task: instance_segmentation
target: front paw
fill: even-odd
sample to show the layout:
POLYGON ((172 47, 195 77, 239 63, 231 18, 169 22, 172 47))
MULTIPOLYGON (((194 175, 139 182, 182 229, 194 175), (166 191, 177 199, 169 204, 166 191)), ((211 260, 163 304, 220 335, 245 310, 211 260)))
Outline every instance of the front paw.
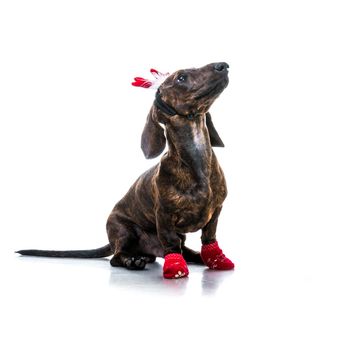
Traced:
POLYGON ((164 278, 171 279, 175 279, 179 278, 186 277, 188 276, 189 272, 186 262, 181 254, 173 253, 172 254, 168 254, 165 256, 165 260, 163 268, 163 274, 164 278))
POLYGON ((217 242, 215 241, 216 242, 210 244, 204 245, 202 246, 201 255, 202 258, 206 266, 207 265, 210 269, 219 270, 230 270, 234 269, 235 266, 233 262, 224 255, 217 242))

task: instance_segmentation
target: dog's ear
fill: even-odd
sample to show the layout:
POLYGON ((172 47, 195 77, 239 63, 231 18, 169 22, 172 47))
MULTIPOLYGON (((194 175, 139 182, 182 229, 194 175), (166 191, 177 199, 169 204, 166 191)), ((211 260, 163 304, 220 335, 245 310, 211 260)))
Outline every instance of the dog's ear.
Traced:
POLYGON ((147 119, 141 138, 141 147, 144 154, 147 159, 154 158, 158 156, 162 153, 164 149, 166 144, 166 140, 164 130, 160 125, 158 121, 152 108, 148 115, 147 119))
POLYGON ((208 129, 211 145, 213 147, 224 147, 224 144, 214 126, 212 120, 211 116, 209 112, 207 112, 206 115, 206 124, 208 129))

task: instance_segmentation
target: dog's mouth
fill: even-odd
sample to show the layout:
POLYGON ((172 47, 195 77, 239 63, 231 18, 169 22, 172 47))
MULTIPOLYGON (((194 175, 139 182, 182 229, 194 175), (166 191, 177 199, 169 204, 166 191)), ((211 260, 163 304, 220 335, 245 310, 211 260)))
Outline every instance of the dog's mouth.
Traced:
POLYGON ((217 82, 213 85, 202 92, 195 97, 195 100, 199 100, 203 98, 217 97, 220 93, 222 93, 228 84, 228 78, 222 80, 217 82))

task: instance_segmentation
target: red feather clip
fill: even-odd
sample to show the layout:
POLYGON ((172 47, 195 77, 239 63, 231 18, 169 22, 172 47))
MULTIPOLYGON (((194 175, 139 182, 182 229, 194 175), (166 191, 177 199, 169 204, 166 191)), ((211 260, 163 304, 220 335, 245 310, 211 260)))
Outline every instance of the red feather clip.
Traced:
POLYGON ((139 77, 135 77, 134 80, 134 82, 132 82, 132 85, 138 87, 148 88, 152 86, 152 82, 147 79, 146 79, 139 77))
POLYGON ((132 81, 132 85, 136 87, 151 88, 157 89, 161 84, 169 75, 169 73, 162 73, 152 68, 151 67, 150 71, 153 76, 154 76, 155 80, 151 80, 139 77, 135 77, 133 83, 132 81))

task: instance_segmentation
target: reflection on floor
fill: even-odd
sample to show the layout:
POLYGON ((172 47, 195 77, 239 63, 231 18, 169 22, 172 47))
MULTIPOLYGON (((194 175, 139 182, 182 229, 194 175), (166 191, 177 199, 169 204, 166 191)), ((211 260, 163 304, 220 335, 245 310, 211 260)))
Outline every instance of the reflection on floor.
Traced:
MULTIPOLYGON (((88 260, 26 257, 20 256, 17 260, 25 266, 38 265, 35 272, 42 269, 48 269, 48 266, 52 265, 54 270, 62 270, 64 274, 69 270, 79 270, 86 275, 86 279, 90 276, 95 277, 92 273, 99 275, 104 271, 109 280, 109 287, 124 293, 133 293, 136 291, 149 295, 153 294, 157 296, 173 295, 180 296, 187 294, 211 295, 215 295, 222 284, 233 275, 236 271, 213 271, 204 266, 193 264, 189 264, 189 269, 190 273, 188 278, 175 279, 171 280, 163 278, 162 271, 163 259, 159 259, 154 263, 148 264, 144 270, 138 271, 127 270, 125 268, 111 267, 108 259, 92 259, 88 260)), ((80 276, 76 272, 76 278, 80 284, 80 276)))

